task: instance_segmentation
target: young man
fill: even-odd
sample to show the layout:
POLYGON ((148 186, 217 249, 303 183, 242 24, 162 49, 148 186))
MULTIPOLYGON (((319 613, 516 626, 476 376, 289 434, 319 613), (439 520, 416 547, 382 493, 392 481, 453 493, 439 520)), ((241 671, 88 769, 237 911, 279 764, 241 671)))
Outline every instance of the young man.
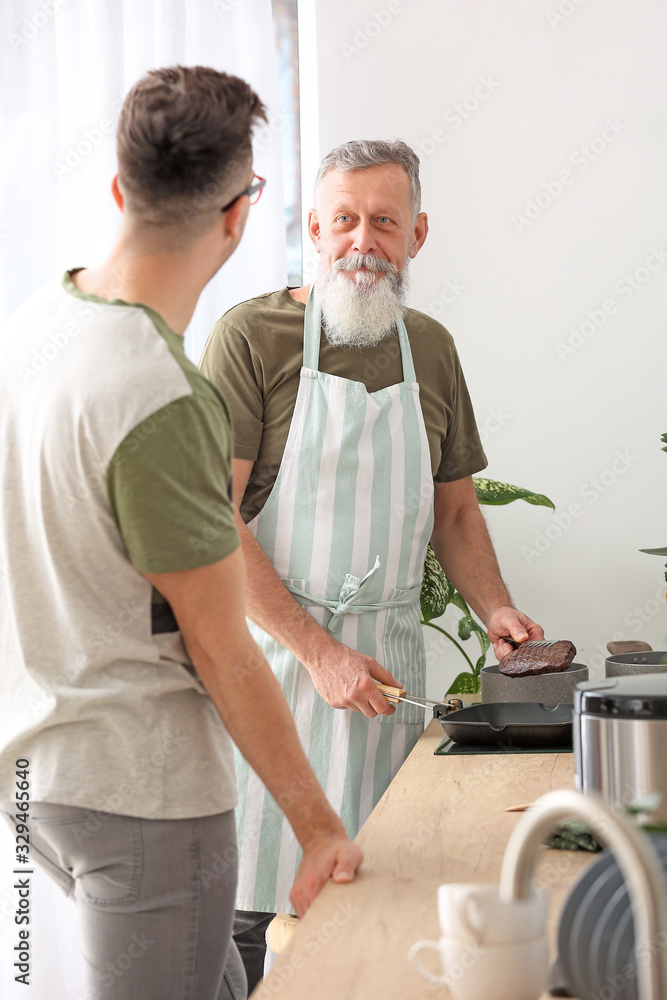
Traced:
POLYGON ((41 864, 78 904, 91 1000, 215 1000, 245 997, 244 975, 234 948, 225 974, 236 886, 235 789, 231 737, 283 808, 305 853, 291 894, 295 909, 302 914, 327 879, 352 880, 361 857, 323 794, 304 756, 284 696, 245 626, 244 566, 229 496, 232 440, 227 403, 184 356, 182 337, 203 288, 238 245, 259 180, 253 175, 251 134, 264 106, 244 81, 210 69, 178 67, 153 71, 131 88, 117 125, 119 172, 111 188, 123 215, 118 240, 104 264, 89 270, 76 269, 40 291, 12 316, 0 337, 1 478, 0 563, 7 577, 0 612, 0 799, 9 819, 28 820, 30 860, 41 864), (25 788, 30 785, 29 810, 14 803, 25 788))
MULTIPOLYGON (((423 729, 424 711, 404 704, 393 713, 374 682, 405 687, 413 695, 424 695, 425 656, 418 604, 427 542, 431 541, 444 570, 486 625, 498 656, 513 648, 501 638, 511 634, 517 642, 544 637, 541 628, 514 608, 502 578, 471 479, 486 463, 452 336, 431 317, 404 307, 408 262, 419 253, 428 233, 427 217, 420 209, 419 160, 405 142, 353 141, 335 149, 321 162, 308 229, 321 261, 313 287, 281 290, 233 307, 214 328, 202 358, 202 370, 227 395, 235 430, 234 495, 248 572, 247 601, 252 633, 266 654, 287 697, 311 763, 351 836, 355 836, 423 729)), ((240 864, 235 933, 252 982, 262 969, 262 933, 273 911, 283 909, 298 858, 297 845, 273 804, 242 761, 238 759, 240 864)))

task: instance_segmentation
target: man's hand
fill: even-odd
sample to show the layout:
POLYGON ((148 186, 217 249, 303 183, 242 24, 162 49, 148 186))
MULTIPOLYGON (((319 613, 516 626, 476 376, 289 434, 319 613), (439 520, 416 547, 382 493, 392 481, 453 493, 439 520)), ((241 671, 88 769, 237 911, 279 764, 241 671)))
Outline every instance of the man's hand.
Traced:
POLYGON ((392 715, 395 709, 378 689, 375 681, 394 687, 401 687, 394 677, 373 658, 341 644, 323 634, 323 641, 317 644, 317 649, 305 665, 310 672, 315 688, 323 699, 334 708, 343 708, 361 712, 369 718, 379 715, 392 715))
POLYGON ((348 840, 343 824, 330 805, 304 753, 287 703, 275 677, 247 629, 244 604, 245 582, 242 552, 238 549, 219 562, 192 570, 159 574, 143 574, 168 600, 177 619, 183 639, 197 673, 233 740, 284 812, 304 852, 304 859, 295 883, 293 901, 298 912, 303 913, 329 876, 338 881, 351 881, 361 861, 361 851, 348 840), (261 733, 257 720, 271 720, 261 733))
POLYGON ((317 839, 304 845, 304 853, 298 869, 290 895, 290 899, 298 916, 302 917, 330 876, 334 882, 342 883, 351 882, 362 861, 362 851, 343 834, 339 836, 334 835, 330 837, 317 839))
POLYGON ((234 502, 237 509, 236 523, 242 542, 248 581, 247 590, 247 613, 252 620, 284 646, 306 667, 320 696, 334 708, 345 708, 361 712, 368 717, 393 714, 395 709, 377 689, 374 680, 395 687, 401 687, 390 673, 371 657, 358 652, 337 642, 286 589, 269 560, 243 521, 239 509, 253 466, 250 460, 235 459, 233 465, 234 502))
POLYGON ((499 661, 506 655, 515 648, 501 637, 511 636, 518 643, 544 639, 544 633, 542 628, 527 616, 511 606, 498 608, 491 616, 488 623, 488 635, 493 645, 495 655, 499 661))

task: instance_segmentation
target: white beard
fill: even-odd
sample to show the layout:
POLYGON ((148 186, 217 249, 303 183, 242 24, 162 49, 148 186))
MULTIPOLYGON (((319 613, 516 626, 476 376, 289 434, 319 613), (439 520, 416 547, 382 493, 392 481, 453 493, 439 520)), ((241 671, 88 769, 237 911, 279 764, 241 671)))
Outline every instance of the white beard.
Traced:
POLYGON ((374 256, 361 254, 351 258, 341 258, 335 262, 332 271, 321 261, 315 283, 318 298, 322 311, 323 328, 328 341, 334 347, 343 346, 361 348, 375 346, 394 331, 398 319, 403 316, 405 309, 403 303, 407 289, 407 261, 400 273, 390 262, 374 256), (374 272, 384 272, 382 277, 357 269, 363 266, 374 272))

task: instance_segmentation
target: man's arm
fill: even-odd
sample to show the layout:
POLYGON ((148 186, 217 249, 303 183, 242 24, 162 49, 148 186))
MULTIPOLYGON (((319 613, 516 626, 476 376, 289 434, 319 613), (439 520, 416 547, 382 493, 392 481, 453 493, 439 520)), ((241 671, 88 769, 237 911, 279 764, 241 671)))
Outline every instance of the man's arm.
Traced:
POLYGON ((435 484, 434 509, 434 527, 431 541, 436 555, 449 579, 486 626, 498 660, 511 651, 513 647, 499 637, 510 635, 517 641, 544 639, 542 628, 515 608, 502 578, 488 530, 476 497, 472 476, 452 482, 435 484))
POLYGON ((349 841, 342 823, 330 806, 302 750, 289 708, 271 669, 247 630, 244 602, 245 578, 242 552, 238 549, 213 565, 174 573, 143 574, 170 603, 194 666, 234 742, 284 811, 304 852, 290 897, 297 913, 301 916, 330 876, 337 882, 350 881, 362 860, 361 850, 349 841))
POLYGON ((390 686, 400 686, 390 673, 373 658, 343 645, 319 625, 283 584, 270 561, 240 516, 239 509, 253 466, 251 460, 233 459, 233 499, 246 567, 247 581, 246 601, 248 617, 294 654, 297 659, 308 669, 318 693, 333 707, 359 711, 369 717, 392 714, 395 710, 377 689, 374 679, 390 686))

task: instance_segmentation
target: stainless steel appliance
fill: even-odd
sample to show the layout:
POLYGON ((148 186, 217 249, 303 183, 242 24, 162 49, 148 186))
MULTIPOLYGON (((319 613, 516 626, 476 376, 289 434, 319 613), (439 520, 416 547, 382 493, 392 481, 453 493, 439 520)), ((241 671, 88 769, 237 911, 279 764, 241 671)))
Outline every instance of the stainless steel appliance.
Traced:
POLYGON ((575 691, 573 737, 577 788, 582 792, 597 791, 611 805, 625 806, 650 793, 659 793, 661 799, 656 809, 647 813, 655 822, 667 823, 667 674, 643 674, 583 683, 575 691))

